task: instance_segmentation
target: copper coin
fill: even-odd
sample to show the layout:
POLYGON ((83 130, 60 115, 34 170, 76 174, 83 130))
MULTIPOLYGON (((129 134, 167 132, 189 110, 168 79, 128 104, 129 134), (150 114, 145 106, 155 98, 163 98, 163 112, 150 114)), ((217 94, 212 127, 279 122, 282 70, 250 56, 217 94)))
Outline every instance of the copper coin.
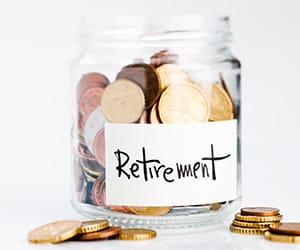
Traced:
POLYGON ((83 117, 80 113, 79 111, 78 118, 78 123, 80 131, 79 130, 80 134, 82 134, 83 136, 82 129, 84 128, 86 121, 86 117, 83 117))
POLYGON ((92 111, 96 109, 96 108, 100 106, 102 96, 104 92, 104 89, 102 88, 96 87, 95 87, 87 89, 80 97, 79 102, 79 109, 82 116, 84 120, 85 121, 92 111))
POLYGON ((105 88, 109 83, 109 82, 108 78, 104 75, 100 73, 95 72, 91 72, 91 73, 84 74, 81 78, 78 84, 77 90, 78 96, 79 97, 81 96, 83 92, 89 88, 94 87, 98 87, 105 88))
POLYGON ((158 67, 162 65, 163 64, 177 64, 178 62, 178 55, 174 54, 167 50, 160 50, 162 51, 158 52, 151 56, 151 65, 155 66, 153 67, 158 67))
POLYGON ((128 209, 132 212, 139 215, 163 215, 168 213, 172 208, 171 206, 158 207, 148 206, 127 206, 128 209))
POLYGON ((87 119, 84 128, 84 133, 85 143, 91 153, 95 155, 94 148, 93 149, 94 141, 94 140, 97 134, 100 130, 104 128, 106 122, 107 123, 108 122, 104 116, 102 111, 101 107, 98 107, 94 110, 93 110, 87 119))
POLYGON ((286 223, 281 223, 278 225, 277 226, 275 225, 270 226, 270 230, 268 230, 272 233, 277 234, 291 235, 295 235, 300 236, 300 223, 298 222, 284 222, 286 223))
POLYGON ((112 226, 114 227, 110 227, 104 230, 99 231, 91 233, 89 233, 78 235, 73 239, 81 241, 96 240, 107 239, 107 238, 118 235, 121 231, 121 227, 112 226))
POLYGON ((145 110, 139 120, 139 123, 142 124, 147 124, 148 122, 148 112, 146 111, 145 110))
POLYGON ((112 83, 107 86, 102 97, 101 108, 104 115, 108 121, 115 123, 133 123, 138 121, 144 111, 145 107, 145 98, 142 90, 137 84, 132 81, 124 79, 119 79, 112 83))
POLYGON ((158 124, 162 123, 158 113, 157 104, 156 102, 152 107, 150 113, 150 123, 154 124, 158 124))
POLYGON ((159 78, 154 68, 150 65, 143 63, 136 63, 138 64, 133 64, 123 67, 121 71, 117 75, 116 79, 127 79, 134 82, 140 86, 145 96, 145 107, 146 109, 150 107, 155 103, 158 98, 160 94, 160 83, 159 78))
POLYGON ((102 176, 99 176, 94 184, 92 192, 93 198, 94 201, 96 205, 101 206, 105 206, 106 204, 105 187, 105 179, 104 175, 100 175, 102 176))
POLYGON ((93 161, 97 160, 94 158, 96 157, 94 157, 86 146, 80 143, 78 145, 78 150, 81 156, 85 159, 93 161))
POLYGON ((133 213, 125 206, 120 206, 110 205, 108 206, 110 210, 117 212, 124 213, 133 213))
POLYGON ((196 85, 192 84, 181 84, 168 87, 162 94, 158 105, 159 115, 163 123, 188 123, 207 122, 210 114, 210 108, 209 103, 207 98, 200 88, 196 85))
POLYGON ((93 150, 96 158, 99 163, 104 167, 105 167, 105 139, 104 128, 97 132, 97 134, 94 139, 93 146, 93 150))
POLYGON ((234 118, 233 108, 233 104, 230 97, 227 93, 219 84, 212 82, 204 82, 199 84, 199 85, 204 93, 207 97, 209 101, 210 105, 210 113, 209 120, 211 121, 215 121, 230 120, 234 118))
POLYGON ((164 89, 165 89, 170 86, 184 83, 187 84, 191 84, 188 72, 187 72, 180 67, 180 66, 173 64, 164 64, 156 69, 157 73, 159 76, 161 84, 161 88, 164 89))
POLYGON ((241 208, 241 215, 252 216, 272 216, 279 215, 280 213, 279 209, 270 207, 244 207, 246 208, 241 208))

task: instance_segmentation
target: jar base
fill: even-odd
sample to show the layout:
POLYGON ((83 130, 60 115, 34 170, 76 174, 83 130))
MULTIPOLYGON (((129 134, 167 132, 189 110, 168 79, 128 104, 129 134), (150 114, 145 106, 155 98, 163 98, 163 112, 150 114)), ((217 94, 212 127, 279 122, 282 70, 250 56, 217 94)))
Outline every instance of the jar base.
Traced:
POLYGON ((109 210, 108 208, 82 203, 72 199, 72 204, 76 211, 77 211, 82 215, 92 219, 104 218, 110 221, 111 225, 121 226, 126 228, 130 227, 141 228, 145 227, 155 229, 188 229, 210 227, 220 224, 238 208, 241 202, 241 198, 237 198, 236 200, 225 202, 227 203, 215 203, 220 205, 212 208, 212 205, 190 206, 174 207, 171 213, 160 216, 143 216, 139 215, 122 213, 109 210))

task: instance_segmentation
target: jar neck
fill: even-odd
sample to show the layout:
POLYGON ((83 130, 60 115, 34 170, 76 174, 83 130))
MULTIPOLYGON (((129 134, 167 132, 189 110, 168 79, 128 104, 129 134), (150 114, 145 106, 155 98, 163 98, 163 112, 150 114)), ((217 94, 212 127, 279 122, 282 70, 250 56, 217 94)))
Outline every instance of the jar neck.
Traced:
POLYGON ((90 18, 83 20, 81 41, 83 54, 92 55, 111 53, 134 56, 135 54, 140 56, 148 51, 167 49, 185 55, 185 60, 190 60, 194 58, 198 60, 213 60, 222 61, 230 56, 231 36, 229 18, 225 17, 182 16, 171 16, 167 17, 148 18, 138 17, 121 17, 113 20, 98 20, 94 18, 90 18))

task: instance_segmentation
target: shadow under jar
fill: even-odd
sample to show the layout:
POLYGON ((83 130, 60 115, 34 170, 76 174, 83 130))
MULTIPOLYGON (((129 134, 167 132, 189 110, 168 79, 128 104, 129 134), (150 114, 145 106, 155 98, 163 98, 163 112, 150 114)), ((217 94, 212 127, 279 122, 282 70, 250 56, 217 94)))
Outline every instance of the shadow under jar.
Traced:
POLYGON ((174 16, 151 19, 136 17, 105 20, 88 18, 83 21, 81 40, 82 50, 73 67, 74 92, 72 142, 72 178, 73 182, 72 203, 75 209, 82 214, 92 218, 108 218, 113 225, 158 228, 190 228, 214 225, 221 222, 238 204, 241 198, 240 90, 240 62, 230 53, 231 37, 228 17, 174 16))

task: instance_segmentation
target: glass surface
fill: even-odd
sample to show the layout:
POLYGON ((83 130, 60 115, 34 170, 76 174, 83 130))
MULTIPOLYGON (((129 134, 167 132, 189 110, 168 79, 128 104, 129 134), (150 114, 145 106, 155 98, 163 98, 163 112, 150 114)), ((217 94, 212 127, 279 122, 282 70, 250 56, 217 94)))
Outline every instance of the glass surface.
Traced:
MULTIPOLYGON (((179 17, 181 16, 151 20, 137 18, 116 20, 112 23, 99 22, 94 20, 85 22, 82 34, 82 53, 77 59, 73 67, 74 96, 73 107, 72 152, 73 161, 72 170, 72 203, 75 209, 82 214, 92 218, 108 218, 113 225, 160 228, 183 228, 207 226, 221 222, 238 204, 241 198, 241 131, 240 119, 241 115, 240 82, 240 62, 230 54, 231 35, 229 27, 229 19, 225 17, 212 18, 208 17, 179 17), (161 215, 141 215, 135 214, 125 206, 108 206, 105 202, 105 169, 110 166, 103 166, 104 150, 98 154, 93 152, 95 145, 95 137, 100 136, 98 131, 91 126, 92 132, 87 136, 86 123, 93 112, 99 105, 94 102, 103 95, 101 88, 105 91, 106 85, 114 81, 122 68, 127 65, 134 64, 150 64, 152 56, 165 50, 167 56, 160 58, 159 64, 175 64, 188 74, 190 82, 201 88, 205 85, 212 89, 214 83, 224 90, 233 105, 232 118, 237 120, 237 194, 235 200, 218 201, 214 203, 189 206, 173 206, 168 213, 161 215), (100 73, 102 77, 93 79, 86 85, 81 84, 83 77, 91 73, 100 73), (103 80, 103 74, 107 79, 103 80), (90 93, 87 92, 94 88, 90 93)), ((135 123, 152 123, 148 116, 144 122, 141 116, 135 123)), ((152 65, 157 72, 158 65, 153 65, 158 62, 152 59, 152 65)), ((95 123, 102 123, 97 118, 95 123)), ((152 104, 148 109, 154 108, 152 104)))

